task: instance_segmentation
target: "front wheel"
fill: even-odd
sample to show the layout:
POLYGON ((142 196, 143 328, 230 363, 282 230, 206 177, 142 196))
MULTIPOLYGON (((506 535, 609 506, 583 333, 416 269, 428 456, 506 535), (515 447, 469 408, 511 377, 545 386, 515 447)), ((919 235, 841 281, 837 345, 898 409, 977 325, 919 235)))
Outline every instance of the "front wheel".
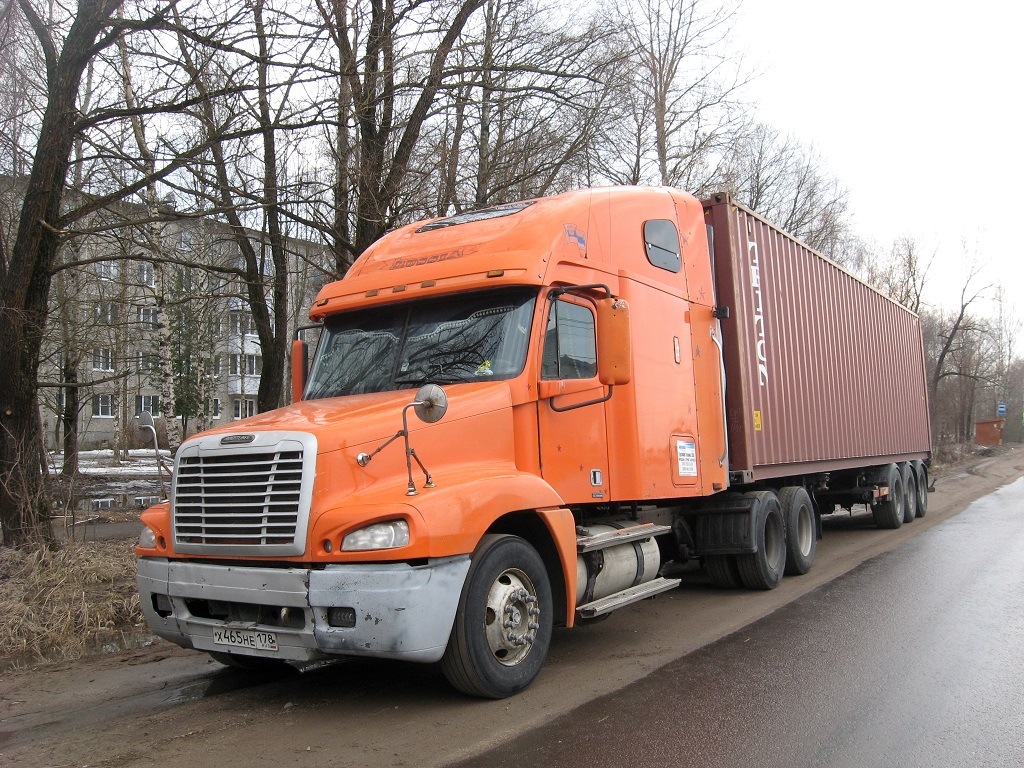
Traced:
POLYGON ((463 588, 450 639, 440 664, 443 674, 455 688, 469 695, 498 699, 507 697, 524 689, 533 681, 545 661, 551 638, 554 612, 549 579, 543 562, 536 550, 522 538, 508 535, 486 535, 475 551, 463 588))

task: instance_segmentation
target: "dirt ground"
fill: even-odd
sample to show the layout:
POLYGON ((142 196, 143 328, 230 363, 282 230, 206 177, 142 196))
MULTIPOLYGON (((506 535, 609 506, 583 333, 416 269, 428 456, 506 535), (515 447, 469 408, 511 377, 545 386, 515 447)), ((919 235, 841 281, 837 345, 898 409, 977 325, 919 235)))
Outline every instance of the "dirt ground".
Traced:
POLYGON ((434 667, 381 661, 348 661, 314 666, 301 672, 259 677, 222 667, 205 656, 159 641, 141 649, 5 674, 0 682, 0 766, 270 766, 442 766, 501 743, 514 750, 517 735, 585 702, 641 678, 669 662, 740 629, 844 573, 959 513, 976 499, 1024 475, 1024 449, 1013 446, 936 476, 927 516, 895 531, 876 530, 868 513, 829 516, 813 570, 805 576, 786 578, 774 592, 714 591, 700 570, 687 573, 681 588, 617 612, 607 621, 584 629, 556 631, 547 665, 531 688, 512 699, 494 702, 468 699, 452 691, 434 667))

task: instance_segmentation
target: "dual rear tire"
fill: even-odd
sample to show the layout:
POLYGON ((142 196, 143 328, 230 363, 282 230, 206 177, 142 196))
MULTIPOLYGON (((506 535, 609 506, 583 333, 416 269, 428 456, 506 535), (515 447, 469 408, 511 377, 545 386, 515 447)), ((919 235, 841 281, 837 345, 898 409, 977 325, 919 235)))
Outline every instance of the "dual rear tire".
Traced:
POLYGON ((803 487, 793 486, 782 489, 778 495, 772 490, 753 491, 747 495, 752 498, 753 553, 710 555, 704 558, 705 569, 716 587, 729 589, 743 587, 750 589, 768 590, 776 587, 784 574, 803 574, 810 570, 815 556, 817 537, 817 521, 810 495, 803 487))

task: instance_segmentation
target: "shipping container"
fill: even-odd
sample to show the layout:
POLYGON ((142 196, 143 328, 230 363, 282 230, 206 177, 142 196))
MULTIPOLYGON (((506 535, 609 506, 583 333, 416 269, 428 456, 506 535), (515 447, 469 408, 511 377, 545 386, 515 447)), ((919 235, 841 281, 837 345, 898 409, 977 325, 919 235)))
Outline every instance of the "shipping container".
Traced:
POLYGON ((724 194, 703 202, 713 251, 717 304, 729 308, 730 318, 722 321, 728 421, 730 471, 735 483, 927 458, 930 450, 930 427, 920 319, 916 315, 724 194))

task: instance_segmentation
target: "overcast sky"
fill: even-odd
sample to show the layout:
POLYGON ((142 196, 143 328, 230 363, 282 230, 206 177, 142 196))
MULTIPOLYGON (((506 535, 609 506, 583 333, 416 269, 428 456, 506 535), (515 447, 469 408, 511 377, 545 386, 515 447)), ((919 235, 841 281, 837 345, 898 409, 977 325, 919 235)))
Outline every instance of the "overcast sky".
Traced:
POLYGON ((817 147, 833 174, 847 187, 856 233, 887 248, 899 235, 910 234, 929 252, 938 250, 935 276, 925 294, 934 303, 957 303, 968 261, 975 256, 986 265, 985 282, 1001 282, 1016 300, 1017 316, 1024 319, 1024 221, 1021 182, 1024 177, 1024 91, 1022 58, 1024 27, 1024 3, 1001 0, 959 4, 913 0, 859 0, 853 4, 814 0, 743 0, 733 33, 750 69, 762 73, 750 86, 746 95, 758 103, 758 118, 817 147))

